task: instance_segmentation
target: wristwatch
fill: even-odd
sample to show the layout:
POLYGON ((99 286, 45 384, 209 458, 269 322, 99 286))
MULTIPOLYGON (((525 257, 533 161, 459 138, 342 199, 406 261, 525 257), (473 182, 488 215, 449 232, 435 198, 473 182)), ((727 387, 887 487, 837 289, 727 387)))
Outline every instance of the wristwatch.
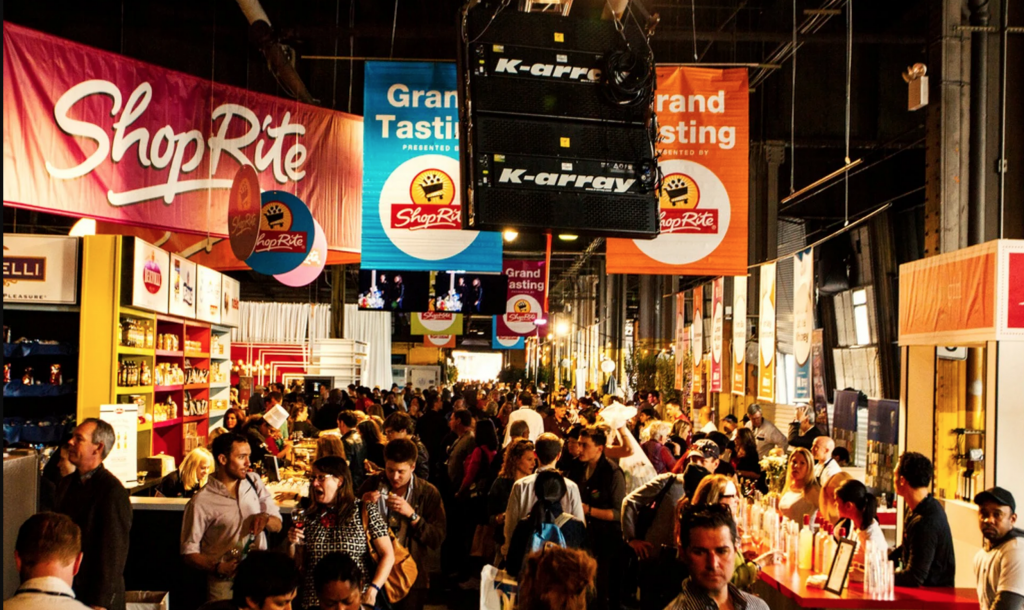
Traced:
POLYGON ((411 523, 416 523, 420 518, 420 516, 414 511, 410 518, 409 518, 411 523))

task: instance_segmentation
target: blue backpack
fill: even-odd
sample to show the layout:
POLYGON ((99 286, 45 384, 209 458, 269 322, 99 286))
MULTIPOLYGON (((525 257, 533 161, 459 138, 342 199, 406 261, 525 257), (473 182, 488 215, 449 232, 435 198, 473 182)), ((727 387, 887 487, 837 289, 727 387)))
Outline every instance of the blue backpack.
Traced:
POLYGON ((564 512, 557 517, 553 523, 545 523, 541 524, 540 529, 534 531, 529 541, 527 555, 545 549, 548 545, 557 546, 562 548, 566 548, 566 540, 560 528, 571 519, 572 515, 568 512, 564 512))

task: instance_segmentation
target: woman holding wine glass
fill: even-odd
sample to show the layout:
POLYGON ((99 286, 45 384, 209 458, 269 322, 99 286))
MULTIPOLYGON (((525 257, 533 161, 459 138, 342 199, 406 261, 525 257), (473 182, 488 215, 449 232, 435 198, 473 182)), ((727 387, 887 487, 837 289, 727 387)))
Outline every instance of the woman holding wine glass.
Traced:
POLYGON ((298 513, 293 513, 293 526, 288 534, 290 554, 294 556, 305 577, 300 597, 303 607, 315 608, 320 606, 313 580, 314 568, 323 557, 332 552, 342 552, 350 555, 365 575, 372 575, 362 594, 362 604, 375 607, 389 575, 394 562, 394 551, 386 524, 376 503, 365 504, 354 496, 351 474, 344 458, 329 456, 314 462, 310 479, 310 497, 298 513), (379 558, 374 564, 373 553, 379 558))

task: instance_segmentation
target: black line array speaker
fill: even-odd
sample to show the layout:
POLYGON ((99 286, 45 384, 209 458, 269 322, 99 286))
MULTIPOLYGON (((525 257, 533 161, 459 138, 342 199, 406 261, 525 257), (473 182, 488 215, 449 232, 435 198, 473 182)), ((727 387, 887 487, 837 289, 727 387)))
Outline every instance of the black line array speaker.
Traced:
POLYGON ((485 0, 463 8, 459 52, 459 78, 463 227, 473 230, 516 230, 653 239, 660 229, 657 194, 658 176, 654 153, 656 126, 653 111, 654 65, 645 31, 628 14, 621 23, 593 18, 521 12, 508 0, 485 0))

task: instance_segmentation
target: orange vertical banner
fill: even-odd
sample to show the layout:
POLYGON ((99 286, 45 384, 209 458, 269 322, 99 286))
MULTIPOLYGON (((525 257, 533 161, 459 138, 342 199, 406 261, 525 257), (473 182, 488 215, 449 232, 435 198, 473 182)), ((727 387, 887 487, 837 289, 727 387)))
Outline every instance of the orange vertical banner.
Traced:
POLYGON ((776 263, 770 263, 760 266, 759 350, 758 399, 770 401, 775 401, 776 333, 776 263))
POLYGON ((746 273, 747 263, 749 140, 748 107, 749 96, 747 71, 743 69, 715 69, 684 67, 658 67, 655 106, 660 126, 658 148, 661 169, 664 176, 660 198, 661 235, 652 240, 607 239, 607 273, 694 275, 738 275, 746 273))

